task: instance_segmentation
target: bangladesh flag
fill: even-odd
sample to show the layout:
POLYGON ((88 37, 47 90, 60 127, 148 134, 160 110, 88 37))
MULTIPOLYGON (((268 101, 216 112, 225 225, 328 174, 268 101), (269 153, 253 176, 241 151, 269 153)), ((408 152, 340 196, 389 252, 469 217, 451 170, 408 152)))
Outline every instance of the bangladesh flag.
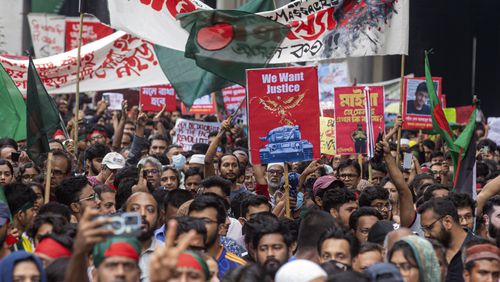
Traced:
POLYGON ((26 139, 26 105, 21 93, 5 70, 1 64, 0 65, 0 138, 8 137, 18 141, 26 139))
POLYGON ((198 10, 193 12, 176 16, 181 22, 182 27, 191 32, 185 49, 185 57, 194 59, 198 66, 225 79, 242 85, 246 85, 246 77, 245 73, 246 69, 262 68, 266 66, 289 31, 289 27, 258 15, 246 12, 234 10, 198 10))
POLYGON ((427 51, 425 54, 425 70, 426 82, 431 106, 433 126, 434 131, 439 133, 446 143, 452 158, 454 169, 454 188, 456 192, 463 192, 472 195, 475 193, 475 186, 474 173, 476 146, 475 137, 476 107, 477 101, 473 101, 473 109, 467 125, 459 136, 455 136, 451 130, 448 122, 445 116, 441 105, 436 93, 435 87, 432 81, 432 77, 428 57, 427 51))
POLYGON ((48 94, 37 72, 31 57, 30 56, 28 70, 27 95, 27 137, 28 155, 32 160, 36 160, 41 153, 49 152, 49 134, 53 131, 58 128, 60 124, 59 113, 54 101, 48 94))

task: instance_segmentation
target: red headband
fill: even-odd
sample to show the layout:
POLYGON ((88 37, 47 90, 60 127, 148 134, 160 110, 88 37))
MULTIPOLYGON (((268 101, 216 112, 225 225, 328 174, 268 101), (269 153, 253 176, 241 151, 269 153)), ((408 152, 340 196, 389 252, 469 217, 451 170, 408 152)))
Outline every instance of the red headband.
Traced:
POLYGON ((104 137, 108 137, 107 136, 106 132, 98 130, 94 130, 86 136, 88 137, 86 138, 91 139, 92 135, 97 133, 103 135, 104 137))
POLYGON ((114 256, 131 258, 132 259, 136 261, 139 261, 139 254, 133 246, 125 242, 113 242, 109 247, 104 253, 104 257, 114 257, 114 256))
POLYGON ((495 260, 500 261, 499 250, 496 246, 489 244, 478 244, 480 245, 475 245, 470 247, 466 249, 466 255, 465 264, 472 261, 486 259, 490 260, 491 259, 495 260))
POLYGON ((188 253, 184 253, 180 254, 177 264, 177 267, 184 267, 191 268, 199 270, 203 272, 205 272, 200 262, 192 255, 188 253))
POLYGON ((35 253, 39 253, 44 254, 52 258, 56 259, 60 257, 65 257, 70 256, 72 255, 71 251, 55 240, 51 238, 45 238, 38 244, 35 250, 35 253))

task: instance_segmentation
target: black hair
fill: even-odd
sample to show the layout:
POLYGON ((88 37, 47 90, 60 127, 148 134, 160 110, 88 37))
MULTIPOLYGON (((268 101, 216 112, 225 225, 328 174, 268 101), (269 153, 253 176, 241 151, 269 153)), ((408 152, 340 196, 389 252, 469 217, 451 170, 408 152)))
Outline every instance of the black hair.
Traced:
POLYGON ((323 244, 326 240, 331 239, 346 240, 349 244, 351 259, 357 256, 359 252, 360 245, 358 240, 351 231, 347 231, 341 228, 333 228, 327 230, 321 234, 317 245, 318 253, 321 253, 321 249, 323 244))
MULTIPOLYGON (((121 209, 127 200, 132 194, 132 187, 137 184, 137 179, 133 178, 125 178, 120 181, 118 187, 116 191, 115 197, 116 205, 116 209, 121 209)), ((115 175, 115 179, 116 181, 116 177, 115 175)))
POLYGON ((440 217, 443 217, 448 215, 452 217, 454 222, 458 224, 459 222, 458 214, 454 204, 453 203, 448 197, 444 198, 433 198, 428 201, 423 203, 418 209, 418 213, 420 213, 421 214, 430 209, 440 217))
POLYGON ((124 181, 129 180, 127 179, 131 178, 135 181, 134 185, 138 182, 139 178, 139 169, 134 166, 126 166, 121 169, 120 169, 116 172, 113 184, 115 187, 119 187, 121 182, 124 181))
POLYGON ((56 259, 45 268, 47 282, 63 282, 65 281, 65 277, 66 269, 68 269, 70 258, 71 257, 60 257, 56 259))
POLYGON ((104 193, 116 193, 116 191, 107 185, 105 184, 98 184, 93 187, 94 191, 95 192, 100 196, 104 193))
POLYGON ((194 211, 202 211, 208 208, 214 208, 217 212, 217 224, 224 224, 226 220, 227 214, 225 207, 224 200, 220 197, 212 193, 207 193, 209 194, 204 194, 199 196, 192 201, 190 205, 188 214, 194 211))
POLYGON ((206 154, 207 151, 209 146, 208 144, 200 143, 195 143, 194 145, 193 143, 191 150, 198 154, 206 154))
POLYGON ((6 147, 10 147, 15 149, 17 151, 19 150, 17 142, 14 139, 10 138, 1 138, 0 141, 0 150, 6 147))
POLYGON ((444 154, 440 151, 433 151, 430 156, 431 161, 434 158, 439 157, 443 157, 444 159, 444 154))
POLYGON ((268 201, 266 197, 261 195, 257 195, 249 194, 251 195, 246 195, 246 197, 241 203, 241 216, 246 218, 247 212, 248 214, 249 207, 259 206, 264 204, 265 205, 269 208, 269 211, 272 211, 271 206, 268 201))
POLYGON ((85 154, 85 160, 87 161, 91 161, 96 158, 103 158, 107 155, 106 154, 110 152, 110 149, 106 145, 98 143, 97 143, 90 145, 85 151, 84 156, 85 154))
POLYGON ((362 207, 369 207, 374 200, 389 200, 389 191, 386 189, 380 186, 373 186, 365 188, 361 193, 360 193, 358 201, 359 201, 359 206, 362 207))
MULTIPOLYGON (((169 154, 168 153, 171 149, 176 148, 182 149, 182 146, 181 146, 177 144, 173 144, 169 145, 166 149, 165 154, 169 154)), ((167 143, 168 145, 168 142, 167 143)))
POLYGON ((287 247, 290 247, 292 243, 292 237, 289 230, 284 222, 280 222, 277 217, 262 216, 255 216, 256 220, 253 221, 257 226, 254 225, 255 230, 254 231, 252 240, 253 248, 257 249, 260 241, 265 235, 272 234, 279 234, 283 236, 283 240, 287 247))
POLYGON ((378 218, 378 220, 383 220, 383 218, 381 214, 374 208, 364 206, 366 207, 361 207, 355 211, 350 215, 349 221, 349 225, 352 230, 356 230, 358 226, 358 222, 360 217, 367 216, 373 216, 378 218))
POLYGON ((348 159, 346 160, 341 161, 337 169, 337 174, 340 174, 340 171, 345 168, 350 167, 354 167, 358 175, 361 175, 361 169, 359 164, 357 161, 357 160, 348 159))
POLYGON ((152 195, 155 199, 160 210, 164 210, 164 200, 167 195, 169 192, 168 190, 164 189, 156 189, 151 193, 152 195))
POLYGON ((207 230, 205 226, 204 222, 202 219, 186 216, 182 216, 180 217, 176 217, 175 220, 177 221, 176 238, 177 238, 182 234, 187 233, 191 230, 195 230, 196 232, 197 233, 203 236, 203 240, 205 243, 207 235, 207 230))
POLYGON ((158 140, 165 141, 167 146, 168 146, 170 142, 170 138, 166 135, 160 134, 156 134, 152 135, 148 138, 150 142, 151 145, 153 140, 158 140))
POLYGON ((192 176, 199 175, 203 180, 203 172, 196 168, 189 168, 184 174, 184 181, 185 183, 187 179, 192 176))
POLYGON ((69 207, 73 203, 78 202, 81 192, 89 183, 86 176, 75 176, 69 177, 64 179, 61 183, 55 190, 55 194, 57 201, 69 207))
POLYGON ((201 184, 203 188, 208 188, 213 186, 217 186, 221 188, 222 192, 227 196, 229 196, 231 191, 231 186, 232 186, 231 182, 219 176, 211 176, 204 179, 201 184))
MULTIPOLYGON (((328 277, 335 277, 340 274, 351 270, 351 266, 345 264, 337 261, 335 260, 329 260, 319 265, 327 273, 328 277)), ((342 281, 345 282, 347 281, 342 281)))
POLYGON ((434 191, 439 190, 445 190, 449 191, 452 189, 449 186, 441 184, 432 184, 434 185, 430 185, 425 191, 423 195, 424 202, 428 201, 432 198, 434 197, 433 194, 434 191))
POLYGON ((241 169, 241 165, 239 161, 239 160, 236 155, 232 154, 224 153, 226 154, 224 154, 219 158, 218 167, 219 171, 221 169, 222 161, 223 158, 227 156, 231 156, 235 158, 236 160, 237 165, 240 171, 241 169))
POLYGON ((388 252, 387 257, 388 261, 390 262, 395 251, 400 250, 402 251, 403 255, 408 262, 412 265, 417 266, 417 261, 414 253, 411 247, 407 242, 403 240, 398 240, 400 241, 396 241, 392 247, 388 252))
POLYGON ((17 212, 22 211, 25 206, 29 204, 33 205, 36 199, 36 194, 28 185, 14 182, 14 183, 9 184, 4 187, 5 196, 10 210, 13 217, 17 212))
POLYGON ((382 173, 387 174, 387 168, 385 164, 381 162, 382 163, 378 163, 374 162, 376 163, 371 163, 372 169, 373 170, 381 171, 382 173))
POLYGON ((353 192, 343 186, 342 188, 331 189, 325 192, 322 198, 322 209, 329 213, 331 209, 339 210, 342 205, 348 203, 352 201, 356 201, 356 196, 353 192))
POLYGON ((35 217, 33 222, 30 227, 27 231, 27 235, 31 238, 35 239, 36 234, 39 228, 44 224, 49 224, 53 226, 52 233, 62 233, 65 227, 69 222, 67 218, 62 215, 50 212, 45 212, 47 213, 39 214, 35 217))
POLYGON ((493 140, 486 138, 485 139, 481 139, 477 144, 477 150, 479 150, 485 147, 488 147, 491 153, 492 151, 492 153, 497 149, 497 145, 493 140))
POLYGON ((18 182, 22 182, 22 177, 25 172, 28 168, 32 168, 35 169, 38 174, 37 176, 39 176, 41 173, 41 169, 35 163, 30 161, 31 162, 24 163, 24 164, 19 166, 19 168, 17 180, 18 182))
POLYGON ((456 193, 454 192, 449 194, 449 196, 448 196, 453 203, 457 209, 460 208, 471 208, 473 217, 475 214, 476 203, 468 193, 456 193))
POLYGON ((422 141, 423 146, 425 146, 429 148, 430 150, 434 151, 435 149, 435 144, 432 140, 426 139, 422 141))
POLYGON ((409 187, 413 192, 416 195, 418 195, 422 187, 421 187, 424 180, 432 180, 434 183, 434 176, 429 173, 422 173, 417 175, 416 175, 414 179, 409 183, 409 187))
POLYGON ((327 278, 326 282, 367 282, 371 281, 369 276, 365 273, 348 270, 349 271, 342 272, 335 275, 327 278))
POLYGON ((337 223, 333 217, 328 213, 323 211, 317 210, 311 210, 305 215, 300 224, 298 237, 297 240, 298 244, 297 249, 312 249, 317 250, 317 243, 322 233, 327 230, 331 228, 338 227, 337 223))
POLYGON ((72 163, 71 158, 64 150, 58 149, 56 149, 51 151, 53 155, 53 158, 57 157, 61 157, 65 159, 67 164, 67 170, 65 173, 65 175, 69 175, 71 173, 72 169, 72 163))
POLYGON ((165 210, 169 204, 170 205, 176 208, 178 208, 183 204, 188 201, 193 199, 193 196, 189 191, 180 189, 176 189, 169 191, 169 192, 164 198, 163 203, 165 210))
POLYGON ((251 281, 268 282, 272 282, 273 280, 262 267, 254 263, 250 263, 240 267, 234 268, 229 271, 222 277, 221 282, 236 282, 234 281, 243 282, 251 281))
POLYGON ((253 244, 254 237, 256 233, 261 227, 261 225, 274 220, 275 218, 276 220, 276 215, 270 212, 262 212, 264 213, 259 213, 257 214, 246 222, 243 226, 242 232, 244 235, 244 240, 245 244, 253 244))
POLYGON ((177 182, 177 189, 179 186, 181 181, 180 176, 178 170, 170 166, 167 166, 166 168, 162 170, 160 176, 161 178, 161 174, 162 174, 167 171, 172 171, 174 174, 176 178, 177 182))
POLYGON ((483 214, 485 214, 489 216, 491 216, 491 214, 494 210, 495 205, 496 206, 500 206, 500 195, 495 195, 487 200, 484 205, 483 210, 483 214))
POLYGON ((232 217, 238 219, 240 216, 241 218, 241 210, 242 206, 241 205, 244 199, 245 199, 250 195, 246 193, 239 193, 232 199, 231 200, 230 204, 232 217))
POLYGON ((488 165, 483 161, 477 161, 476 164, 476 176, 479 177, 487 177, 490 173, 490 169, 488 165))
POLYGON ((10 171, 13 178, 14 178, 14 170, 12 165, 8 160, 4 159, 0 159, 0 165, 7 165, 10 171))
POLYGON ((37 218, 40 217, 45 214, 51 214, 64 217, 69 223, 71 219, 71 211, 68 206, 64 205, 60 203, 56 202, 53 201, 43 205, 39 208, 37 215, 37 218))
POLYGON ((359 248, 358 255, 369 252, 375 251, 380 253, 383 254, 383 250, 382 246, 376 243, 370 242, 366 241, 368 242, 365 242, 361 243, 359 248))

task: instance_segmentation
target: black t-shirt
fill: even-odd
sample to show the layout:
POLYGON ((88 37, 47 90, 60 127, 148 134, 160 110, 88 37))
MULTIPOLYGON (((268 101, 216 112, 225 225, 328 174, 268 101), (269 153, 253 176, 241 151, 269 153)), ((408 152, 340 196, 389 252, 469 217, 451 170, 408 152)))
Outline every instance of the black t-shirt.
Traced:
POLYGON ((463 276, 463 272, 464 268, 462 260, 462 253, 461 253, 464 246, 470 241, 476 238, 476 237, 473 233, 469 232, 468 233, 460 249, 460 251, 455 254, 448 266, 447 270, 447 276, 445 281, 448 282, 460 282, 464 281, 463 276))
POLYGON ((415 100, 409 100, 407 104, 407 112, 408 114, 425 115, 430 115, 430 108, 429 106, 424 104, 422 108, 423 109, 418 110, 415 106, 415 100))

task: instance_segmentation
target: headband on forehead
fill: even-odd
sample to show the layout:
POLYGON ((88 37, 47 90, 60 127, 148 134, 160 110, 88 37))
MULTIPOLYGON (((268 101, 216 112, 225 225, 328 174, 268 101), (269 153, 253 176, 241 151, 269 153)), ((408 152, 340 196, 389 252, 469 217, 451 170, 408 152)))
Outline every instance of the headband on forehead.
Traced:
POLYGON ((466 249, 466 253, 465 264, 466 264, 473 261, 485 259, 492 260, 490 259, 500 261, 499 250, 497 247, 491 244, 478 244, 480 245, 475 245, 470 247, 466 249))
POLYGON ((202 271, 205 275, 207 281, 210 277, 210 273, 208 267, 206 263, 199 255, 195 253, 190 251, 186 251, 180 255, 177 263, 177 267, 184 267, 196 269, 202 271))

